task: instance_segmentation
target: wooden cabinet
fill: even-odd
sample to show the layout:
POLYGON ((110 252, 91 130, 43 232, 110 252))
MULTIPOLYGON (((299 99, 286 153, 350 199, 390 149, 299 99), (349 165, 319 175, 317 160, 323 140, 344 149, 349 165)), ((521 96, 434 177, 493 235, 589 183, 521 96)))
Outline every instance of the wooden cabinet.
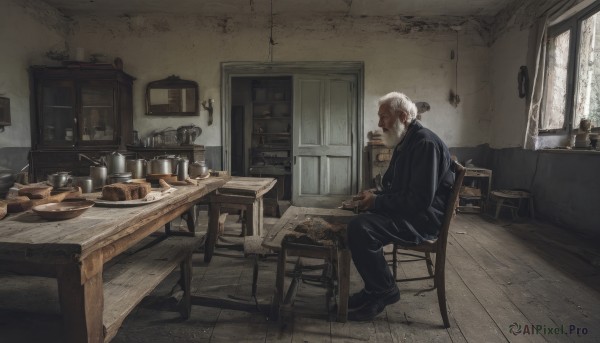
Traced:
POLYGON ((365 160, 367 163, 365 164, 363 188, 367 189, 372 188, 376 188, 377 183, 376 179, 380 179, 386 171, 390 162, 393 150, 383 145, 368 145, 365 149, 365 160))
POLYGON ((291 80, 288 76, 283 78, 257 78, 252 81, 252 125, 250 166, 249 174, 253 176, 269 176, 278 178, 279 198, 288 200, 291 196, 290 186, 291 182, 292 142, 292 103, 291 80))
POLYGON ((457 209, 459 212, 468 213, 480 213, 485 211, 489 199, 489 195, 491 191, 492 171, 488 169, 480 168, 466 168, 466 172, 465 175, 459 196, 459 205, 457 209))
POLYGON ((66 153, 76 156, 78 152, 85 151, 89 153, 124 150, 126 144, 132 143, 133 136, 132 89, 134 78, 121 71, 108 66, 86 67, 79 66, 67 67, 48 67, 42 66, 30 68, 32 105, 31 124, 32 153, 30 157, 30 169, 37 181, 42 173, 34 169, 39 165, 44 165, 47 172, 53 165, 56 170, 71 171, 79 167, 73 159, 61 154, 66 153))

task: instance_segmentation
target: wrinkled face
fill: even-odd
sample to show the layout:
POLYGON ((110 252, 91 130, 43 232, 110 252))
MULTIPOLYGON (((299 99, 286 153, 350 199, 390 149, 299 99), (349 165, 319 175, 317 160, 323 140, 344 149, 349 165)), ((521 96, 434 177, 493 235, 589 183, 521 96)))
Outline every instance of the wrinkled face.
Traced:
POLYGON ((388 104, 382 104, 380 107, 378 112, 379 120, 378 126, 383 130, 383 142, 387 147, 392 148, 396 146, 402 139, 406 133, 407 114, 403 111, 395 113, 392 113, 388 104))
POLYGON ((401 124, 406 125, 407 115, 405 112, 401 111, 394 113, 391 110, 389 104, 385 103, 379 107, 378 115, 379 119, 378 125, 384 133, 388 132, 389 130, 393 130, 396 124, 397 119, 400 119, 401 124))

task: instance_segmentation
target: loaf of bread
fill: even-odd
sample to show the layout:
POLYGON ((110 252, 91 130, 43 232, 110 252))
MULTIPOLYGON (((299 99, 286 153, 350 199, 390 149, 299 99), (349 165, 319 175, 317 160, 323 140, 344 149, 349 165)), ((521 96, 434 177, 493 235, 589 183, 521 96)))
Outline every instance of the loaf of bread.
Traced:
POLYGON ((146 182, 141 183, 118 183, 107 185, 102 188, 102 195, 101 199, 109 201, 121 201, 141 199, 145 197, 151 190, 151 185, 146 182))

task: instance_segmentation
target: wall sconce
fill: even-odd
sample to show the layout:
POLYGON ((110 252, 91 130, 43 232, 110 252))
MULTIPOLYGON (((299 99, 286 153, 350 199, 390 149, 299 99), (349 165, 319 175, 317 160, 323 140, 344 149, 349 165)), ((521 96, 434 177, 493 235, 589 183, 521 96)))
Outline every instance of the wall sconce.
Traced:
POLYGON ((208 124, 209 126, 212 125, 213 119, 213 107, 214 99, 210 98, 210 99, 202 101, 202 103, 201 103, 203 108, 208 111, 209 115, 208 120, 208 124))
POLYGON ((5 128, 5 126, 10 126, 11 124, 10 107, 10 99, 6 97, 0 97, 0 132, 4 132, 5 128))

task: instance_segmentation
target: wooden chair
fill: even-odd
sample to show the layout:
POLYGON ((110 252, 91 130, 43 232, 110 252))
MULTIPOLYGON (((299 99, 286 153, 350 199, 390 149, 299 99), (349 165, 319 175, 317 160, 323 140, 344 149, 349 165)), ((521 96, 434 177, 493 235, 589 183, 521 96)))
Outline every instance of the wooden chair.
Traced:
POLYGON ((415 246, 404 246, 394 243, 392 266, 394 279, 398 282, 403 282, 430 279, 434 279, 434 288, 437 288, 438 301, 445 329, 450 327, 447 310, 445 291, 445 270, 446 248, 449 229, 451 221, 455 214, 455 210, 458 203, 459 194, 465 173, 465 168, 457 162, 453 162, 455 174, 455 180, 450 198, 449 197, 442 226, 438 238, 432 241, 426 241, 419 245, 415 246), (425 260, 429 276, 403 279, 398 279, 397 272, 398 262, 405 262, 420 261, 425 260), (412 259, 399 261, 398 255, 410 256, 412 259), (424 253, 424 256, 412 253, 401 251, 412 251, 424 253), (435 267, 433 264, 431 256, 433 252, 435 255, 435 267))

